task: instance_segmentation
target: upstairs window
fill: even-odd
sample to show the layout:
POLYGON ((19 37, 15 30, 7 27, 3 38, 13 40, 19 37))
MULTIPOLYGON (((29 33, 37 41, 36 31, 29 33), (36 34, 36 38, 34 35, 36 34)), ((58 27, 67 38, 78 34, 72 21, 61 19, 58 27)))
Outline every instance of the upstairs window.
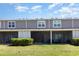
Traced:
POLYGON ((44 21, 37 21, 37 28, 46 28, 46 22, 44 21))
POLYGON ((16 26, 16 22, 14 21, 9 21, 8 24, 8 28, 15 28, 16 26))
POLYGON ((61 28, 61 20, 53 20, 53 28, 61 28))

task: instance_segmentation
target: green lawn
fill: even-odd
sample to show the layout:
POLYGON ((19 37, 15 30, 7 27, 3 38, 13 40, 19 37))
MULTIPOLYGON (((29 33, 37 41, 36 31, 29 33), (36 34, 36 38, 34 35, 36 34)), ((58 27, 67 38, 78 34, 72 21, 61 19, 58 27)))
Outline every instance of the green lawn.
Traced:
POLYGON ((75 56, 73 55, 79 55, 79 46, 75 46, 67 44, 61 44, 63 45, 59 44, 54 44, 50 45, 38 45, 24 46, 12 46, 4 45, 0 45, 0 56, 70 56, 68 55, 73 56, 71 55, 75 56))

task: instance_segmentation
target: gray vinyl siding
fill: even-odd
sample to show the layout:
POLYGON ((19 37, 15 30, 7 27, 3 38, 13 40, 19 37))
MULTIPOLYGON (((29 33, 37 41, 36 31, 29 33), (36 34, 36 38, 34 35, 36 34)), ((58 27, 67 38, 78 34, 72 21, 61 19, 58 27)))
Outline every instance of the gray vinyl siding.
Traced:
POLYGON ((1 24, 2 22, 1 26, 2 28, 7 29, 8 27, 8 21, 2 21, 1 24))
POLYGON ((72 20, 62 20, 62 28, 72 28, 72 20))
POLYGON ((46 28, 49 29, 50 27, 50 20, 47 20, 46 23, 46 28))
MULTIPOLYGON (((16 28, 18 29, 21 28, 19 29, 26 28, 26 21, 15 21, 16 23, 16 28)), ((1 28, 6 29, 8 28, 8 21, 1 21, 1 28)))
POLYGON ((5 28, 5 21, 1 21, 1 28, 5 28))
POLYGON ((50 28, 53 28, 53 22, 54 21, 50 20, 50 28))
POLYGON ((73 24, 74 22, 73 27, 75 28, 79 28, 79 20, 73 20, 73 24))
POLYGON ((27 21, 27 28, 31 29, 29 28, 33 29, 36 29, 37 27, 37 21, 36 20, 32 21, 34 20, 31 20, 27 21))
MULTIPOLYGON (((27 28, 31 28, 36 29, 37 27, 37 20, 32 21, 34 20, 31 20, 27 21, 27 28)), ((46 24, 46 28, 49 28, 49 21, 47 19, 46 24)))
MULTIPOLYGON (((27 27, 28 29, 37 29, 37 22, 38 20, 15 20, 16 21, 16 29, 26 29, 27 27)), ((79 19, 78 20, 73 19, 73 23, 72 23, 72 20, 70 19, 69 20, 61 20, 61 28, 66 29, 67 28, 68 29, 68 28, 72 28, 72 24, 73 24, 73 28, 79 28, 79 19)), ((46 28, 45 29, 49 29, 50 28, 50 29, 53 29, 53 20, 45 20, 46 21, 46 28)), ((3 20, 3 21, 1 21, 1 27, 2 29, 7 29, 8 28, 8 20, 3 20)), ((41 20, 42 21, 42 20, 41 20)), ((43 20, 44 21, 44 20, 43 20)), ((44 28, 43 29, 44 29, 44 28)))
POLYGON ((16 28, 20 29, 21 28, 25 29, 27 25, 26 22, 27 21, 16 21, 16 28))

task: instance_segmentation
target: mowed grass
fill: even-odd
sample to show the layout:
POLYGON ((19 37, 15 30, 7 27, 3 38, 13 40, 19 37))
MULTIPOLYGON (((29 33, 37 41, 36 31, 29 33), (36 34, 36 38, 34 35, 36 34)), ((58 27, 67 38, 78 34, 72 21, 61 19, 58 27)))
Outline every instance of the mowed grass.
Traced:
POLYGON ((0 56, 79 56, 79 46, 75 46, 67 44, 53 44, 51 45, 38 45, 24 46, 12 46, 4 45, 0 45, 0 56))

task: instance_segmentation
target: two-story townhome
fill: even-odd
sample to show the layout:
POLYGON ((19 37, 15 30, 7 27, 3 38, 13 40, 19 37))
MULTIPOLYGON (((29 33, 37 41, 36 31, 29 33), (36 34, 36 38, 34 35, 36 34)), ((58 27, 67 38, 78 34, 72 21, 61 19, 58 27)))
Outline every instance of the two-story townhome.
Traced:
POLYGON ((67 42, 73 38, 79 38, 79 19, 37 19, 39 20, 35 19, 33 20, 0 20, 0 40, 2 40, 4 44, 5 43, 9 43, 10 39, 13 38, 33 38, 34 40, 34 42, 39 43, 39 42, 42 43, 51 43, 52 44, 54 42, 59 42, 60 41, 64 43, 65 42, 67 42))

